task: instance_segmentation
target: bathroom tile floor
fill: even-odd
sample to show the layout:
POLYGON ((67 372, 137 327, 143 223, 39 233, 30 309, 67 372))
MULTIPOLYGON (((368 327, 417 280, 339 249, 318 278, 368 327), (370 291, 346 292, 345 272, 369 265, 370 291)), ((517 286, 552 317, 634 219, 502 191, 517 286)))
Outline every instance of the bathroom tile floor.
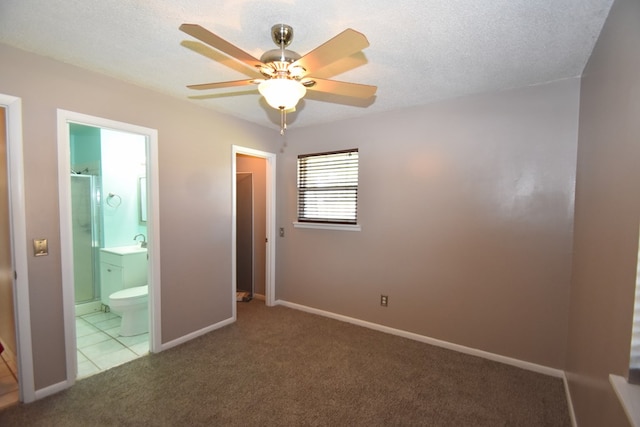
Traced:
POLYGON ((84 378, 127 362, 148 354, 149 350, 149 333, 128 337, 118 336, 121 318, 115 313, 96 312, 76 317, 77 354, 78 366, 78 379, 84 378))

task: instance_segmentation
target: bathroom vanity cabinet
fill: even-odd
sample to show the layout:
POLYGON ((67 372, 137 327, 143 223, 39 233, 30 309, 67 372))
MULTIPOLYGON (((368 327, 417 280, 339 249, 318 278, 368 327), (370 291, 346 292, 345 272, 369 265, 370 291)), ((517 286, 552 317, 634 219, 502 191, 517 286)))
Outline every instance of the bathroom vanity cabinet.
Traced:
POLYGON ((101 288, 101 299, 103 304, 109 305, 109 296, 115 292, 123 289, 147 284, 147 268, 148 262, 146 249, 137 247, 117 247, 115 248, 103 248, 100 252, 101 288))

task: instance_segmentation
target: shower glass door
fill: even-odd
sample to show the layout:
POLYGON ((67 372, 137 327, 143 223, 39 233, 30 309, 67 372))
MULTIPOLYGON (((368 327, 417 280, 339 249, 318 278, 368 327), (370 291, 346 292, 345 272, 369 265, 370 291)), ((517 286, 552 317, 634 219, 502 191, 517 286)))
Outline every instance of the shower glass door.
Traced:
POLYGON ((96 183, 96 177, 91 175, 83 175, 71 174, 72 218, 75 295, 75 303, 77 304, 95 301, 100 299, 98 252, 100 247, 99 240, 99 193, 96 183))

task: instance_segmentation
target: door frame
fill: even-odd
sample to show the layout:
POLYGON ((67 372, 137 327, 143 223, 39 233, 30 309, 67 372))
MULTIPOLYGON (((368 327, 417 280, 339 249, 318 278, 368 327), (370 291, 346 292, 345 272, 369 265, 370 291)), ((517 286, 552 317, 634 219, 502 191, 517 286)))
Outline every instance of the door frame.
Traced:
POLYGON ((57 109, 58 133, 58 177, 60 212, 61 257, 63 287, 63 296, 67 376, 67 386, 73 385, 77 375, 77 355, 73 266, 73 248, 71 220, 70 161, 70 139, 68 123, 72 123, 138 134, 146 136, 147 212, 147 232, 149 264, 148 268, 150 331, 150 351, 155 353, 161 351, 160 256, 158 161, 158 131, 154 129, 64 110, 57 109))
POLYGON ((233 320, 237 320, 236 287, 237 278, 236 275, 236 251, 237 247, 236 238, 237 213, 236 209, 237 195, 236 180, 237 168, 236 159, 238 154, 242 154, 254 157, 262 158, 266 160, 266 226, 265 279, 265 304, 268 306, 275 306, 275 281, 276 247, 275 241, 276 231, 276 154, 236 145, 232 145, 231 171, 232 193, 232 225, 231 229, 232 233, 232 280, 231 287, 233 320))
POLYGON ((22 107, 21 98, 0 94, 0 105, 6 108, 8 182, 12 262, 15 274, 13 283, 16 332, 16 347, 18 367, 18 379, 20 400, 25 403, 33 402, 36 398, 33 361, 28 280, 28 246, 27 242, 24 179, 23 141, 22 124, 22 107))

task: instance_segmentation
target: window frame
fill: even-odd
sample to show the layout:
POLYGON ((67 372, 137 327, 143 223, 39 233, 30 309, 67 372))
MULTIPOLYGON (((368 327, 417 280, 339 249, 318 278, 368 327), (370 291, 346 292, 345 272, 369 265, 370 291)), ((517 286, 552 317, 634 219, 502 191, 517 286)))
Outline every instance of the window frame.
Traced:
MULTIPOLYGON (((292 222, 295 228, 308 228, 353 231, 360 231, 361 227, 359 223, 358 209, 359 177, 359 171, 360 167, 359 162, 359 148, 351 148, 350 149, 322 152, 302 154, 297 156, 296 169, 296 187, 297 191, 296 216, 296 221, 292 222), (354 220, 347 218, 340 218, 332 219, 325 217, 304 217, 302 214, 304 209, 301 205, 301 201, 306 188, 300 186, 301 179, 302 167, 301 160, 315 157, 345 154, 351 154, 354 153, 358 156, 356 162, 355 194, 353 196, 354 208, 353 212, 354 220)), ((353 177, 345 181, 347 182, 333 186, 334 190, 338 187, 344 187, 346 183, 348 187, 353 187, 353 177)), ((331 190, 331 185, 327 188, 331 190)))

